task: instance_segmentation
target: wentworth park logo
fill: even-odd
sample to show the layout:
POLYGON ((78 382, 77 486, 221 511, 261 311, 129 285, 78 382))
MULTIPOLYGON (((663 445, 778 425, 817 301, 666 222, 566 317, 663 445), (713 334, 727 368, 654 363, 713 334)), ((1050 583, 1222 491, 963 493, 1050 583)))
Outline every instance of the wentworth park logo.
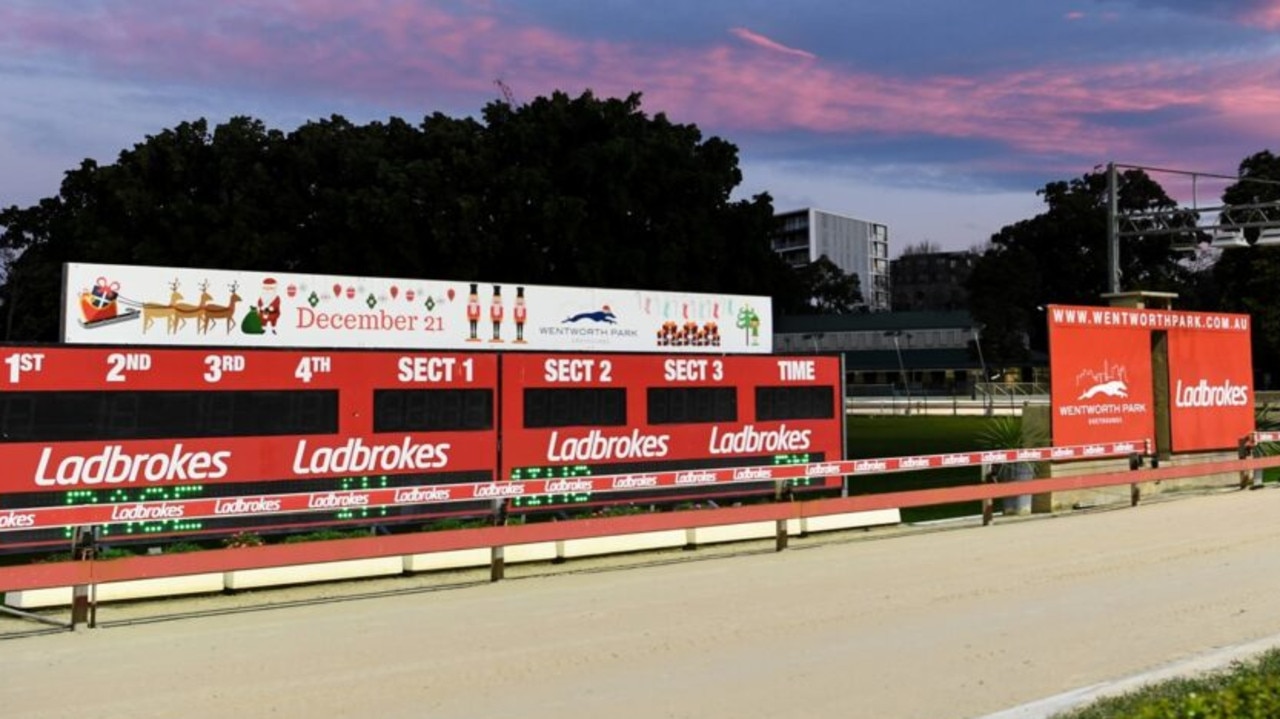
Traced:
POLYGON ((598 324, 616 324, 618 319, 616 314, 612 310, 609 305, 605 304, 599 310, 580 312, 571 315, 562 320, 561 324, 575 324, 581 322, 588 322, 598 324))
POLYGON ((1092 399, 1099 396, 1117 399, 1123 399, 1129 396, 1128 380, 1126 367, 1122 365, 1113 365, 1105 361, 1101 370, 1094 370, 1086 369, 1077 374, 1076 381, 1077 387, 1085 387, 1076 400, 1081 401, 1092 399))

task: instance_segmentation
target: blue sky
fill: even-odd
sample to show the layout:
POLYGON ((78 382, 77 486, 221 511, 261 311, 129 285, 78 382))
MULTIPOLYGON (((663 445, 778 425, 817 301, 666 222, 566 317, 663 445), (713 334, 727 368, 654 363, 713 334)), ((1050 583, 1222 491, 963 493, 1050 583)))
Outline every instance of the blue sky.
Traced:
MULTIPOLYGON (((1108 161, 1228 174, 1254 152, 1280 148, 1280 0, 901 0, 897 2, 718 0, 276 0, 5 0, 0 12, 0 206, 27 206, 56 193, 63 173, 87 158, 110 164, 122 150, 184 120, 250 115, 284 131, 335 113, 361 123, 396 116, 415 121, 432 112, 471 117, 500 95, 494 81, 501 77, 520 102, 558 90, 615 97, 641 91, 646 112, 689 123, 738 145, 744 178, 738 197, 768 191, 779 211, 811 205, 888 225, 894 250, 926 240, 950 250, 981 244, 1002 227, 1044 209, 1036 191, 1049 181, 1075 178, 1108 161)), ((1182 176, 1153 174, 1179 201, 1213 205, 1221 185, 1202 178, 1193 189, 1182 176)))

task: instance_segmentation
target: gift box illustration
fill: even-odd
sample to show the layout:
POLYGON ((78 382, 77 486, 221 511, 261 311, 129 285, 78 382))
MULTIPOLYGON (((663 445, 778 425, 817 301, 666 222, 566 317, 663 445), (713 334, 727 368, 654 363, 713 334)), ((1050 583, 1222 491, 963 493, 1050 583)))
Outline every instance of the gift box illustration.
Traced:
POLYGON ((120 296, 120 283, 110 280, 105 277, 98 277, 93 286, 79 295, 79 307, 81 314, 80 326, 87 328, 116 323, 138 317, 138 310, 127 306, 134 303, 120 296))
POLYGON ((119 295, 120 286, 118 282, 109 282, 105 277, 99 277, 90 291, 82 293, 80 299, 80 307, 85 323, 92 323, 115 318, 118 313, 117 299, 119 295))

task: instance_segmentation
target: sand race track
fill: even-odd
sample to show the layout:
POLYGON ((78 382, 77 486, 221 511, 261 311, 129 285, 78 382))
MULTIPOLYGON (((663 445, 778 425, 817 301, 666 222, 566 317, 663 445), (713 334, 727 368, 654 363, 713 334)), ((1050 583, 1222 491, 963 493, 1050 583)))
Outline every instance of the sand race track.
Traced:
MULTIPOLYGON (((0 640, 0 708, 11 717, 421 717, 622 718, 879 717, 934 719, 981 716, 1079 688, 1146 672, 1198 655, 1280 634, 1280 490, 1208 494, 1120 509, 935 531, 875 532, 801 540, 780 554, 762 545, 730 551, 671 553, 627 560, 518 571, 502 583, 411 589, 413 578, 361 583, 365 597, 315 602, 336 590, 323 587, 102 608, 99 629, 0 640)), ((19 620, 0 617, 4 629, 19 620)))

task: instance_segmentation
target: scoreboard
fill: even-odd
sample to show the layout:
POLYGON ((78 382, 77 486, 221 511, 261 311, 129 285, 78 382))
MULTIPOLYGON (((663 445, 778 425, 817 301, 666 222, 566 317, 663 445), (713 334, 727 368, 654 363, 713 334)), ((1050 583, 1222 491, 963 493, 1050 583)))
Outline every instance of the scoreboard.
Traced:
POLYGON ((338 525, 397 525, 450 516, 489 514, 502 505, 515 513, 643 500, 673 502, 774 493, 782 480, 800 492, 840 488, 842 477, 780 471, 779 467, 841 460, 844 440, 840 363, 838 358, 717 355, 570 354, 356 350, 263 350, 78 346, 0 347, 0 551, 65 544, 74 526, 92 524, 107 541, 226 535, 245 530, 289 531, 338 525), (717 470, 740 467, 728 481, 717 470))
MULTIPOLYGON (((843 457, 844 429, 839 361, 836 357, 601 355, 519 355, 504 357, 501 367, 503 448, 501 476, 514 481, 556 478, 565 493, 513 499, 513 510, 672 497, 696 498, 774 493, 775 485, 769 466, 829 461, 843 457), (573 478, 626 474, 619 492, 574 492, 573 478), (717 483, 709 468, 760 466, 758 482, 717 483), (677 489, 660 488, 652 472, 687 470, 676 477, 677 489)), ((839 488, 841 477, 793 479, 795 489, 839 488)))
MULTIPOLYGON (((400 492, 405 503, 372 507, 366 491, 493 481, 497 442, 496 419, 497 356, 489 354, 384 352, 214 351, 175 349, 27 347, 0 351, 0 522, 23 523, 11 510, 58 507, 85 509, 67 517, 104 518, 103 537, 202 533, 357 522, 393 522, 472 511, 489 506, 486 502, 440 504, 413 500, 432 497, 430 491, 400 492), (208 516, 192 516, 195 501, 218 500, 208 516), (300 512, 279 511, 298 504, 271 499, 280 495, 304 496, 300 512), (89 513, 91 506, 110 507, 110 513, 89 513)), ((13 533, 0 534, 0 545, 11 547, 63 542, 67 527, 9 528, 13 533)))

